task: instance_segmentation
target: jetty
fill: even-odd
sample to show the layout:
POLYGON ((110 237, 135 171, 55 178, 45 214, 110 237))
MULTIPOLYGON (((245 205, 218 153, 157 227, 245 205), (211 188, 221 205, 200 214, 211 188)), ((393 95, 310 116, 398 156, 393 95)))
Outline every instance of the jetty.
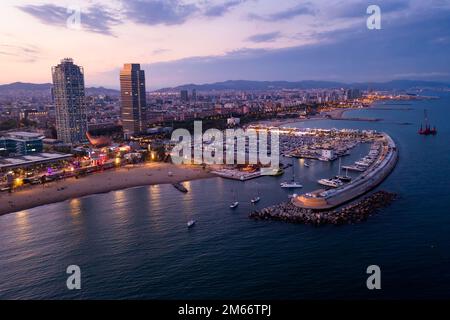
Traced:
POLYGON ((379 209, 387 206, 396 198, 396 194, 383 191, 379 191, 359 201, 347 205, 339 209, 321 211, 310 209, 301 208, 295 205, 291 202, 286 202, 254 212, 250 213, 249 218, 256 220, 271 220, 302 224, 306 224, 318 226, 330 224, 335 225, 358 223, 364 221, 370 216, 376 213, 379 209))
POLYGON ((392 138, 385 133, 380 133, 376 141, 381 147, 377 157, 360 175, 349 183, 337 188, 329 190, 321 189, 292 198, 292 204, 300 208, 319 210, 328 210, 337 207, 358 197, 370 191, 382 182, 393 170, 398 160, 398 150, 392 138))

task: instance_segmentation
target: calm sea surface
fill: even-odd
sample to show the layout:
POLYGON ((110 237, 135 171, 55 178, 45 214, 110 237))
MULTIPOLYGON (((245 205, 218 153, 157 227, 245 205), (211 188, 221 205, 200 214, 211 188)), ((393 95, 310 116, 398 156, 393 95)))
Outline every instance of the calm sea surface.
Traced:
MULTIPOLYGON (((125 299, 266 298, 282 299, 293 298, 450 298, 450 94, 440 94, 441 100, 416 101, 409 105, 387 105, 379 103, 376 107, 396 110, 362 110, 347 112, 346 116, 383 118, 381 122, 333 121, 312 121, 294 125, 299 127, 375 129, 385 131, 394 138, 400 149, 400 160, 396 169, 379 188, 399 193, 399 199, 364 223, 356 225, 316 227, 273 222, 254 222, 247 215, 254 207, 249 200, 258 193, 261 197, 260 208, 286 200, 291 191, 281 190, 279 183, 290 178, 291 169, 282 177, 266 177, 244 183, 215 178, 186 183, 190 193, 182 194, 170 185, 143 187, 90 196, 10 214, 0 217, 0 298, 12 299, 29 298, 125 299), (372 264, 380 265, 382 273, 382 290, 374 292, 366 289, 366 267, 372 264), (82 291, 66 290, 66 267, 73 264, 80 265, 82 274, 82 291), (428 109, 432 123, 438 127, 439 133, 436 137, 424 137, 417 134, 424 108, 428 109), (233 189, 237 191, 240 204, 237 210, 227 208, 234 199, 233 189), (199 220, 195 228, 187 230, 186 223, 190 219, 199 220)), ((317 189, 316 179, 337 174, 338 163, 329 164, 315 161, 307 169, 299 159, 296 163, 296 174, 305 186, 302 192, 317 189)), ((367 146, 361 145, 342 164, 350 163, 367 153, 367 146)))

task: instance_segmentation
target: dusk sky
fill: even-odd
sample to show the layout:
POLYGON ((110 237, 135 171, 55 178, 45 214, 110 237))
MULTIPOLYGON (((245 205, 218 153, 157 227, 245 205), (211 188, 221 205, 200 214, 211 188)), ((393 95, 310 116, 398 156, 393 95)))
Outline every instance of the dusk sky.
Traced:
POLYGON ((306 1, 284 0, 146 0, 32 1, 2 0, 0 26, 0 84, 18 81, 40 83, 51 82, 51 67, 65 57, 72 57, 75 63, 84 67, 86 85, 119 88, 119 71, 124 62, 141 63, 146 71, 147 87, 151 89, 190 83, 205 83, 228 80, 327 80, 348 82, 361 81, 385 81, 395 79, 441 80, 450 82, 450 0, 427 0, 419 1, 397 0, 370 1, 358 0, 328 0, 306 1), (369 30, 366 25, 367 16, 366 9, 371 3, 381 7, 381 30, 369 30), (73 12, 67 9, 80 8, 81 27, 66 22, 73 12))

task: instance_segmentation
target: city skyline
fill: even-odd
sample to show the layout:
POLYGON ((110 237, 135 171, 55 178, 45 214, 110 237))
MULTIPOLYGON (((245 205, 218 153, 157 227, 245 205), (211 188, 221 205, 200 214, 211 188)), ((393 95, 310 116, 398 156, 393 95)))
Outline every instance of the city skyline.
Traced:
POLYGON ((368 30, 366 26, 368 1, 350 1, 336 7, 336 3, 321 1, 308 2, 286 1, 282 4, 261 0, 237 1, 149 1, 119 2, 85 1, 74 7, 72 2, 30 1, 4 2, 2 11, 17 22, 2 25, 0 63, 4 73, 0 77, 0 83, 9 83, 17 81, 38 83, 49 82, 48 65, 65 56, 73 57, 85 67, 87 85, 119 88, 118 74, 124 61, 138 61, 152 80, 146 84, 149 89, 192 83, 207 83, 232 79, 261 80, 326 80, 347 82, 368 81, 384 81, 407 78, 411 79, 448 81, 450 77, 450 59, 446 54, 450 46, 449 30, 450 5, 448 1, 431 0, 422 2, 402 0, 377 2, 381 9, 382 30, 368 30), (80 7, 80 30, 67 27, 67 19, 80 7), (17 24, 26 25, 28 28, 18 28, 17 24), (158 9, 158 15, 151 14, 158 9))

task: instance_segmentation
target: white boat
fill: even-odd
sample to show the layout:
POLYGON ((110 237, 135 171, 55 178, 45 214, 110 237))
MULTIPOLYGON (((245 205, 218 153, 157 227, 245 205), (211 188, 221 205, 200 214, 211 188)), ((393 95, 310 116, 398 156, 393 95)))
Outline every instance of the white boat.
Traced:
POLYGON ((236 191, 233 187, 234 201, 230 206, 229 205, 230 209, 236 209, 234 208, 238 207, 239 204, 238 199, 236 192, 236 191))
POLYGON ((196 223, 198 221, 194 220, 191 220, 187 222, 187 227, 189 228, 193 227, 196 223))
POLYGON ((317 181, 319 182, 318 183, 322 185, 331 187, 336 188, 337 188, 343 185, 342 181, 341 181, 337 179, 321 179, 317 181))
POLYGON ((232 209, 236 208, 239 204, 239 202, 235 201, 237 202, 232 203, 230 206, 231 210, 232 209))
POLYGON ((252 199, 251 198, 251 203, 255 204, 256 203, 260 201, 261 200, 259 196, 256 197, 252 199))
POLYGON ((284 182, 280 183, 281 188, 301 188, 304 186, 298 182, 292 181, 290 182, 284 182))
POLYGON ((338 175, 334 177, 336 178, 334 179, 340 180, 340 181, 345 183, 347 182, 351 182, 352 178, 349 176, 348 175, 348 169, 346 169, 346 173, 345 176, 341 174, 341 158, 339 158, 339 168, 338 175))
POLYGON ((363 161, 357 161, 354 163, 358 166, 362 167, 366 167, 370 166, 370 163, 366 161, 362 160, 363 161))
POLYGON ((259 202, 261 199, 259 195, 260 194, 259 190, 259 186, 257 182, 256 185, 257 192, 256 195, 252 200, 251 198, 251 203, 255 204, 259 202))
POLYGON ((310 167, 310 165, 306 162, 304 162, 304 167, 310 167))
POLYGON ((349 165, 351 166, 342 166, 343 169, 354 171, 361 172, 363 172, 367 169, 365 168, 354 165, 349 165))

